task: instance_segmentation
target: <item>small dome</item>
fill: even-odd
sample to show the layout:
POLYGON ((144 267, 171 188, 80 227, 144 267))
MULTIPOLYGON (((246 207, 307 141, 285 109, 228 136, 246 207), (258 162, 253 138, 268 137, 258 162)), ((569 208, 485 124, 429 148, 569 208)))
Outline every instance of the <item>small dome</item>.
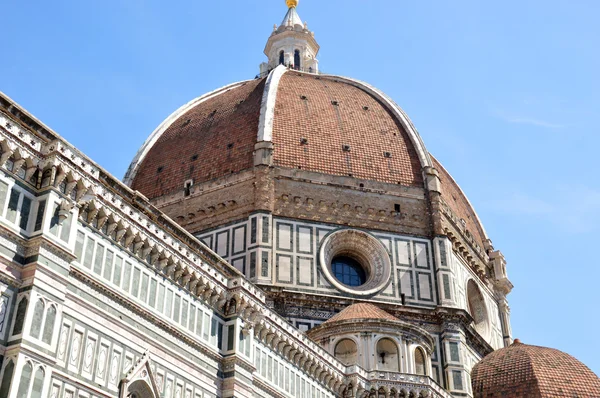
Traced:
POLYGON ((523 344, 517 339, 511 346, 496 351, 488 355, 474 367, 471 373, 473 392, 475 398, 492 397, 520 397, 537 398, 556 397, 583 398, 600 397, 600 379, 588 368, 574 357, 555 349, 523 344))
POLYGON ((359 320, 361 319, 374 320, 399 321, 399 319, 372 304, 366 303, 357 303, 349 306, 325 322, 323 324, 331 324, 335 322, 351 320, 359 320))

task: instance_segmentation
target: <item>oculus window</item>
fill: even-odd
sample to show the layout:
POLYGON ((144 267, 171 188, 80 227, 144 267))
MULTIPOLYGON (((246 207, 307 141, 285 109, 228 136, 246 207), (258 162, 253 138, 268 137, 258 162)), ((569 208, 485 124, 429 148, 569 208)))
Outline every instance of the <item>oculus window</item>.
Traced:
POLYGON ((332 261, 331 265, 333 273, 336 279, 347 286, 356 287, 360 286, 366 283, 367 277, 365 270, 359 262, 352 257, 344 256, 336 256, 332 261))

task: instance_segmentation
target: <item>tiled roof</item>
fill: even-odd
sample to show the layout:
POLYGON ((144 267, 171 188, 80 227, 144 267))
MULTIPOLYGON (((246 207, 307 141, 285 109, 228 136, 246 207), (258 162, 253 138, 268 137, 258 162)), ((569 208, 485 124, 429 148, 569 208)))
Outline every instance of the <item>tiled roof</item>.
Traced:
POLYGON ((252 167, 265 79, 257 79, 226 91, 195 106, 170 125, 146 155, 131 185, 133 189, 138 190, 151 199, 183 190, 185 181, 193 179, 195 184, 207 181, 244 170, 252 167))
POLYGON ((410 186, 423 187, 421 164, 416 151, 408 135, 396 119, 386 107, 366 91, 353 85, 338 80, 334 77, 309 75, 290 71, 281 78, 278 91, 273 125, 274 165, 294 169, 299 168, 311 171, 410 186), (306 140, 305 144, 300 143, 302 139, 306 140))
POLYGON ((350 320, 372 319, 377 320, 399 321, 397 318, 372 304, 366 303, 358 303, 349 306, 325 322, 323 324, 330 324, 336 322, 350 320))
POLYGON ((436 158, 432 157, 434 167, 438 170, 442 189, 442 196, 444 200, 453 211, 457 217, 464 220, 466 229, 471 233, 475 242, 483 249, 485 249, 484 243, 486 239, 485 233, 473 208, 456 182, 436 158))
MULTIPOLYGON (((319 76, 289 71, 283 75, 279 84, 275 104, 272 139, 274 147, 273 162, 276 167, 299 169, 329 174, 417 187, 423 187, 421 164, 417 153, 408 135, 390 110, 365 90, 346 82, 338 81, 335 77, 319 76)), ((193 179, 194 185, 253 167, 253 153, 258 137, 259 120, 266 79, 257 79, 218 94, 191 108, 167 127, 144 157, 130 186, 152 199, 184 190, 185 181, 193 179)))
POLYGON ((474 398, 518 397, 537 398, 563 397, 576 398, 595 398, 600 397, 600 379, 588 368, 574 357, 555 349, 523 344, 516 340, 511 346, 496 351, 488 355, 474 367, 471 373, 474 398))

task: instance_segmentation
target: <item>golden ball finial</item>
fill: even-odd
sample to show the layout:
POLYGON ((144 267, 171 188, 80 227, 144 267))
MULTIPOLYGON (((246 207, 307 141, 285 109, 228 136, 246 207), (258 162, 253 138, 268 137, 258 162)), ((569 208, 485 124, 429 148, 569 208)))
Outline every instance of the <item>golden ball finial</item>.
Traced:
POLYGON ((293 8, 297 7, 299 0, 286 0, 286 5, 287 3, 288 8, 293 8))

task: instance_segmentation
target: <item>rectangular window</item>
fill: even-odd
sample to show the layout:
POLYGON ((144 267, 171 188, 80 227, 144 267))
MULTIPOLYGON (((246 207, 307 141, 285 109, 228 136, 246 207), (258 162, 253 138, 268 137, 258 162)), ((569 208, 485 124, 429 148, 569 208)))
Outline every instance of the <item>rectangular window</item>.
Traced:
POLYGON ((32 202, 30 198, 24 196, 22 201, 20 218, 19 227, 24 230, 26 230, 28 224, 31 207, 32 202))
POLYGON ((110 281, 111 279, 113 267, 113 263, 114 255, 112 251, 108 250, 107 249, 106 254, 103 277, 107 280, 110 281))
POLYGON ((105 249, 103 245, 99 244, 98 243, 96 250, 94 265, 94 270, 93 270, 96 274, 101 275, 102 273, 103 259, 104 255, 104 251, 105 249))
POLYGON ((3 211, 5 203, 6 203, 6 198, 8 190, 8 185, 5 183, 0 181, 0 213, 3 211))
POLYGON ((273 361, 272 357, 269 356, 268 359, 268 363, 267 376, 271 381, 273 378, 273 361))
MULTIPOLYGON (((38 203, 38 207, 37 209, 35 223, 34 227, 34 231, 38 231, 41 230, 43 222, 44 211, 45 211, 46 200, 43 200, 38 203)), ((77 258, 81 259, 80 257, 77 258)))
POLYGON ((267 251, 263 251, 262 253, 261 260, 261 276, 264 277, 268 277, 269 275, 269 265, 268 263, 269 255, 267 251))
POLYGON ((245 354, 249 359, 251 348, 252 338, 248 336, 244 336, 245 342, 246 342, 245 349, 245 354))
POLYGON ((207 314, 203 314, 204 321, 203 322, 203 339, 207 341, 209 341, 210 320, 210 316, 207 314))
POLYGON ((85 237, 84 233, 80 231, 77 232, 77 233, 75 249, 75 255, 77 258, 77 262, 78 260, 81 264, 82 259, 83 249, 85 237))
POLYGON ((198 308, 197 310, 196 327, 195 333, 199 336, 203 335, 202 334, 202 328, 203 316, 203 312, 198 308))
POLYGON ((132 265, 128 262, 124 262, 123 278, 123 282, 122 289, 129 292, 131 273, 131 269, 132 265))
POLYGON ((181 323, 186 329, 188 325, 188 301, 184 299, 182 300, 181 319, 181 323))
POLYGON ((211 321, 211 326, 210 333, 211 331, 210 338, 210 343, 214 345, 217 344, 217 328, 218 322, 215 316, 214 318, 214 315, 211 321))
POLYGON ((151 307, 155 306, 156 295, 157 291, 157 282, 155 279, 151 279, 150 282, 149 296, 148 303, 151 307))
POLYGON ((113 282, 116 286, 120 286, 121 284, 121 277, 123 260, 119 257, 118 256, 115 258, 114 269, 113 278, 113 282))
POLYGON ((50 221, 50 231, 53 235, 58 236, 59 228, 59 223, 60 219, 59 214, 59 207, 56 203, 52 205, 53 210, 52 213, 52 217, 50 221))
POLYGON ((219 321, 217 324, 217 347, 220 349, 224 348, 223 347, 223 323, 222 325, 219 321))
POLYGON ((189 329, 193 334, 196 324, 195 326, 196 318, 196 309, 191 303, 189 309, 190 310, 189 315, 189 329))
POLYGON ((85 254, 83 264, 86 268, 91 268, 92 265, 95 242, 92 238, 88 238, 85 250, 85 254))
POLYGON ((175 294, 174 303, 173 318, 175 322, 179 323, 180 318, 181 304, 181 298, 179 295, 175 294))
POLYGON ((451 295, 450 286, 449 277, 447 274, 443 274, 443 281, 444 297, 447 299, 451 299, 451 295))
POLYGON ((257 219, 258 218, 255 217, 251 218, 250 238, 250 243, 253 244, 257 243, 256 242, 257 234, 257 219))
POLYGON ((164 310, 164 308, 165 286, 163 284, 159 284, 158 287, 158 293, 156 303, 156 307, 155 307, 158 311, 162 313, 164 310))
POLYGON ((13 188, 10 195, 6 217, 10 222, 15 223, 17 215, 19 198, 20 198, 20 192, 17 190, 13 188))
POLYGON ((268 243, 269 241, 269 217, 267 216, 263 216, 262 219, 262 243, 268 243))
POLYGON ((139 285, 140 285, 141 271, 140 269, 134 266, 133 270, 132 279, 131 290, 131 294, 136 297, 138 297, 139 285))
POLYGON ((149 285, 149 277, 147 274, 143 274, 142 277, 140 289, 140 293, 139 297, 143 302, 147 301, 149 285))
POLYGON ((250 275, 249 273, 250 278, 252 278, 256 277, 256 262, 257 256, 256 258, 257 253, 255 252, 251 252, 250 255, 250 275))
POLYGON ((290 391, 293 395, 295 392, 295 374, 292 372, 291 371, 290 378, 290 391))
POLYGON ((173 290, 167 289, 166 292, 166 300, 165 315, 169 318, 171 318, 172 314, 173 290))
POLYGON ((456 390, 463 390, 463 384, 462 373, 461 371, 453 370, 452 372, 454 388, 456 390))
POLYGON ((60 239, 63 241, 68 243, 70 235, 71 230, 72 216, 70 213, 67 218, 63 221, 61 228, 60 239))
POLYGON ((235 325, 231 324, 232 325, 228 325, 228 333, 227 346, 227 350, 229 351, 234 349, 235 327, 235 325))
POLYGON ((452 342, 449 343, 450 355, 450 360, 454 362, 460 362, 459 348, 458 343, 452 342))

